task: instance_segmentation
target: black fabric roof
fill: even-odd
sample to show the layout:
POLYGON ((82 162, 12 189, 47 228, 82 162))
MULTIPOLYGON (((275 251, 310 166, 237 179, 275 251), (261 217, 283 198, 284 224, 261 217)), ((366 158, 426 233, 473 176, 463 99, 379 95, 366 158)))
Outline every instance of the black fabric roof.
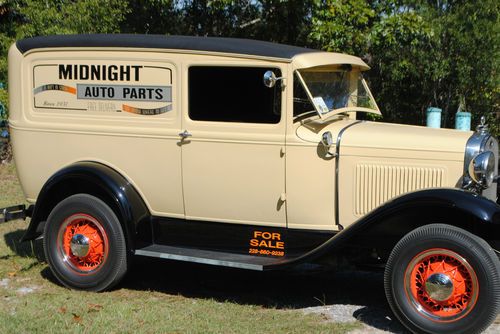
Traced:
POLYGON ((207 51, 240 54, 290 59, 298 54, 313 52, 317 52, 317 50, 268 42, 246 39, 214 37, 172 36, 156 35, 120 34, 83 34, 81 35, 61 35, 43 36, 19 40, 17 44, 18 49, 23 53, 33 49, 55 47, 113 47, 136 48, 151 48, 207 51))

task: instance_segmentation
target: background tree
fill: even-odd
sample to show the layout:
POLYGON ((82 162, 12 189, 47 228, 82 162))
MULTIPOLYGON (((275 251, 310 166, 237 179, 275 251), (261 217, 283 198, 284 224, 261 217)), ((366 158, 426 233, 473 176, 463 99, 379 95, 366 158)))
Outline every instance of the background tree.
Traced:
POLYGON ((370 35, 374 22, 377 18, 375 9, 369 2, 361 0, 323 0, 316 3, 313 9, 310 30, 308 37, 309 44, 314 47, 328 51, 346 53, 367 57, 370 35))
MULTIPOLYGON (((10 45, 16 40, 28 37, 55 34, 88 33, 111 33, 120 32, 120 23, 128 12, 128 3, 118 0, 84 0, 80 1, 62 0, 45 0, 41 1, 31 0, 8 0, 0 3, 0 82, 5 86, 7 82, 7 55, 10 45)), ((0 87, 0 101, 6 107, 8 106, 7 95, 0 87)))
POLYGON ((182 34, 184 31, 183 22, 181 14, 182 7, 179 1, 171 0, 129 0, 127 12, 124 18, 120 23, 120 28, 121 32, 132 33, 159 34, 182 34))
MULTIPOLYGON (((117 32, 239 37, 259 39, 352 54, 362 57, 372 68, 366 75, 384 115, 384 121, 424 125, 425 111, 429 105, 443 108, 444 126, 451 127, 461 98, 473 116, 475 125, 481 115, 487 115, 491 126, 500 135, 500 82, 499 77, 500 55, 500 2, 496 0, 484 0, 479 2, 468 0, 303 0, 80 0, 0 0, 0 82, 6 82, 6 59, 8 48, 13 41, 21 38, 46 34, 117 32)), ((0 89, 0 100, 6 96, 0 89)))
POLYGON ((311 25, 312 13, 316 0, 306 0, 302 1, 294 0, 287 1, 279 0, 263 0, 257 1, 259 12, 259 20, 256 25, 255 38, 276 42, 301 46, 309 46, 307 39, 311 25))
POLYGON ((440 62, 439 42, 436 38, 431 24, 415 11, 400 7, 387 12, 387 7, 383 7, 384 11, 380 13, 370 32, 368 50, 369 56, 367 60, 372 69, 369 73, 373 90, 378 99, 386 121, 423 125, 425 121, 425 109, 431 105, 442 106, 437 103, 432 103, 432 93, 433 82, 439 82, 446 70, 440 62))
POLYGON ((206 0, 190 0, 184 2, 184 7, 182 11, 184 23, 184 33, 189 35, 202 36, 213 36, 234 37, 253 36, 253 29, 252 25, 247 23, 257 18, 258 12, 257 6, 253 0, 238 0, 234 1, 228 0, 220 0, 216 1, 206 0))

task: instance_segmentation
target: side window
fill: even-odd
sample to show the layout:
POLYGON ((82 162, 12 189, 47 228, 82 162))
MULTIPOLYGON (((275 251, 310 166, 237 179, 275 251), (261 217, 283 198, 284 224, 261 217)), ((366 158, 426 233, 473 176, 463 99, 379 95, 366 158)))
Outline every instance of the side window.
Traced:
POLYGON ((263 123, 274 124, 279 123, 281 114, 281 85, 279 81, 273 88, 266 87, 263 83, 263 75, 268 70, 273 70, 277 77, 281 76, 280 69, 273 68, 236 67, 191 66, 188 75, 189 93, 189 116, 192 120, 205 121, 235 122, 248 123, 263 123))

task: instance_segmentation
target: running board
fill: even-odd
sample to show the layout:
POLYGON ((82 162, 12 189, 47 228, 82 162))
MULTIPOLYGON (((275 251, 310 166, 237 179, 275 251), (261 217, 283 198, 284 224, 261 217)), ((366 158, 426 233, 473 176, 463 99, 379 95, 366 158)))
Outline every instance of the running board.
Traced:
POLYGON ((189 248, 158 245, 154 244, 140 249, 135 250, 135 255, 181 261, 236 268, 260 271, 264 270, 268 267, 284 263, 290 261, 290 258, 263 257, 217 251, 204 250, 189 248))

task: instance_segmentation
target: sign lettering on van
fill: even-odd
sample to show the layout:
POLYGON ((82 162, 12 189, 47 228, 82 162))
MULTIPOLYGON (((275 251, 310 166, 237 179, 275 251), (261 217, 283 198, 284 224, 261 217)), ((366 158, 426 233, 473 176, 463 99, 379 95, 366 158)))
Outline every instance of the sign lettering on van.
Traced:
POLYGON ((167 64, 156 62, 141 61, 139 66, 134 60, 123 60, 117 59, 110 60, 98 59, 80 60, 74 59, 68 64, 62 59, 53 63, 41 63, 33 65, 33 92, 34 108, 40 112, 47 110, 54 111, 59 110, 66 113, 97 115, 108 115, 112 112, 116 115, 132 114, 141 115, 159 115, 166 114, 173 110, 173 102, 172 85, 173 75, 171 67, 167 64))
POLYGON ((99 85, 77 84, 77 99, 111 100, 132 101, 171 102, 171 86, 133 86, 111 85, 99 85))
POLYGON ((139 70, 144 66, 134 65, 96 65, 74 64, 58 64, 59 74, 59 80, 82 80, 115 81, 139 81, 139 70))

